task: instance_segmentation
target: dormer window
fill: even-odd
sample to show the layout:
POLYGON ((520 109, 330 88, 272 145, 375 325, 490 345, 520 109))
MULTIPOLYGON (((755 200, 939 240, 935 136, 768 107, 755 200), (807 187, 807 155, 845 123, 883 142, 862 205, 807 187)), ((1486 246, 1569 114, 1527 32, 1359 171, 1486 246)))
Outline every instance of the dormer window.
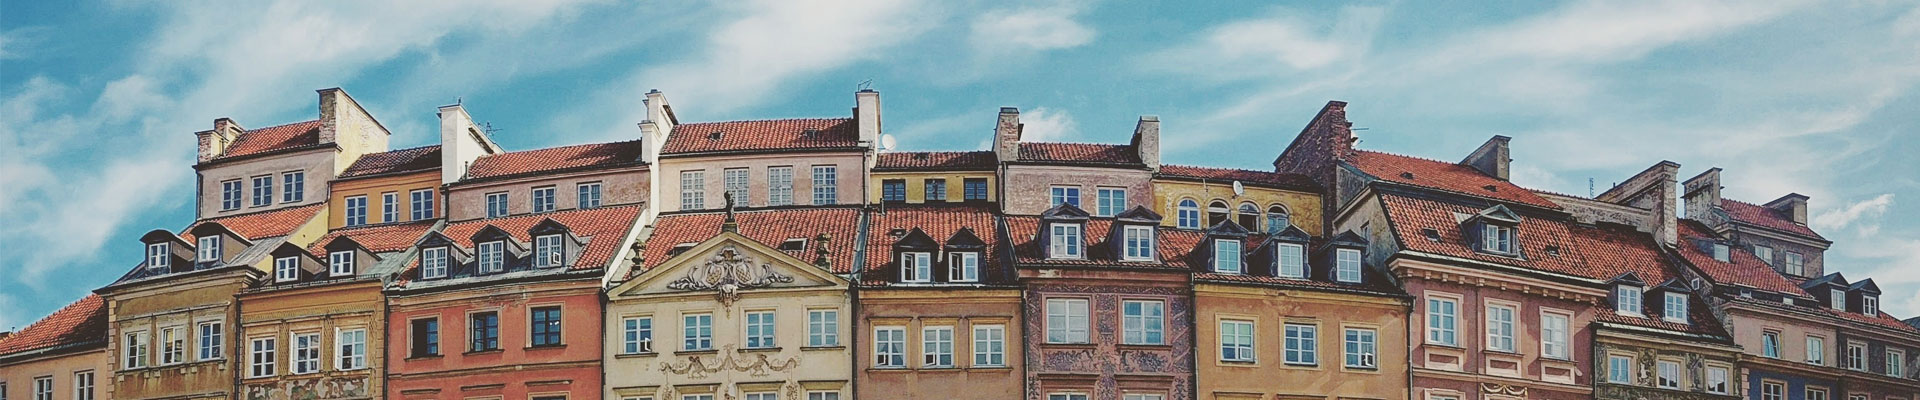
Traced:
POLYGON ((1486 224, 1483 229, 1482 242, 1482 250, 1488 252, 1504 254, 1514 254, 1514 227, 1491 224, 1486 224))
POLYGON ((1154 258, 1153 251, 1153 227, 1149 226, 1128 225, 1124 230, 1124 248, 1123 261, 1150 261, 1154 258))
POLYGON ((1219 273, 1234 274, 1242 274, 1241 244, 1238 240, 1216 239, 1214 242, 1214 270, 1219 273))
POLYGON ((931 257, 930 253, 922 252, 906 252, 900 254, 901 278, 902 282, 929 282, 931 279, 931 257))
POLYGON ((448 270, 448 248, 445 247, 423 248, 420 256, 421 276, 422 279, 428 279, 443 278, 447 276, 448 270))
POLYGON ((1839 289, 1832 289, 1830 292, 1830 302, 1833 309, 1837 311, 1846 311, 1846 292, 1839 289))
POLYGON ((1664 314, 1662 318, 1665 321, 1684 324, 1688 321, 1687 317, 1688 309, 1688 296, 1684 293, 1669 292, 1664 294, 1664 314))
POLYGON ((1284 278, 1306 279, 1304 260, 1305 248, 1302 244, 1290 243, 1280 243, 1276 245, 1279 268, 1278 276, 1284 278))
POLYGON ((1643 290, 1641 287, 1626 285, 1621 285, 1615 288, 1616 305, 1616 309, 1618 313, 1638 316, 1643 315, 1642 308, 1642 298, 1643 290))
POLYGON ((355 266, 355 255, 353 251, 334 251, 329 254, 329 276, 338 277, 350 276, 354 274, 355 266))
POLYGON ((949 281, 954 282, 977 282, 979 278, 979 257, 980 253, 974 252, 949 252, 949 264, 950 274, 949 281))
POLYGON ((162 269, 170 267, 170 260, 169 243, 151 243, 146 246, 146 255, 148 268, 162 269))
POLYGON ((1082 227, 1076 224, 1056 223, 1050 225, 1050 257, 1055 258, 1080 258, 1083 254, 1082 227))
POLYGON ((1356 249, 1347 249, 1344 248, 1336 250, 1336 270, 1335 279, 1340 282, 1357 283, 1361 282, 1361 262, 1360 251, 1356 249))
POLYGON ((197 239, 198 246, 197 261, 202 262, 215 262, 220 261, 221 251, 221 238, 218 236, 204 236, 197 239))
POLYGON ((278 257, 274 261, 275 281, 284 283, 296 281, 299 276, 299 266, 298 257, 278 257))
POLYGON ((1712 246, 1712 254, 1715 260, 1723 262, 1730 262, 1730 249, 1728 245, 1721 243, 1714 243, 1712 246))
POLYGON ((478 272, 483 274, 503 272, 504 268, 504 243, 500 241, 478 243, 476 249, 476 255, 478 267, 478 272))
POLYGON ((1878 305, 1877 296, 1863 296, 1862 301, 1862 313, 1869 316, 1878 316, 1878 305))
POLYGON ((563 235, 554 234, 536 237, 535 242, 535 257, 536 265, 541 268, 545 268, 558 267, 564 265, 564 256, 563 235))

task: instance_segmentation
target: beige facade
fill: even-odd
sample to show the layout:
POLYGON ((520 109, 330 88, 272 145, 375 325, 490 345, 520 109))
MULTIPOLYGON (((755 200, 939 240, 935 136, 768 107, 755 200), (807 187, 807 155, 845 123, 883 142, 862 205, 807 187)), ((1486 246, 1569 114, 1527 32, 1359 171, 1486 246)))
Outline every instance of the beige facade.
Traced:
POLYGON ((1197 283, 1195 287, 1197 387, 1200 399, 1407 399, 1406 317, 1408 301, 1392 296, 1351 294, 1221 283, 1197 283), (1282 329, 1287 325, 1312 326, 1320 335, 1314 350, 1318 361, 1309 366, 1285 363, 1282 329), (1222 356, 1222 324, 1251 324, 1254 355, 1251 361, 1233 361, 1222 356), (1344 340, 1349 330, 1374 335, 1372 357, 1351 364, 1344 340))
POLYGON ((1230 180, 1205 183, 1186 180, 1166 179, 1153 180, 1154 193, 1151 208, 1163 216, 1162 226, 1179 227, 1179 204, 1185 200, 1192 200, 1200 212, 1201 224, 1198 228, 1203 229, 1212 225, 1212 221, 1207 221, 1209 205, 1219 202, 1225 204, 1230 211, 1229 217, 1241 222, 1241 205, 1251 205, 1260 213, 1253 215, 1259 226, 1245 226, 1249 231, 1262 232, 1267 231, 1265 214, 1277 206, 1285 211, 1291 224, 1314 236, 1323 236, 1321 199, 1319 194, 1244 185, 1243 194, 1235 195, 1230 180))
POLYGON ((271 339, 277 346, 271 361, 277 366, 272 373, 257 375, 250 364, 259 361, 250 353, 240 354, 238 395, 247 399, 361 399, 378 397, 381 393, 384 365, 381 361, 385 345, 385 300, 381 292, 382 284, 378 279, 310 287, 257 289, 240 295, 241 309, 238 348, 245 352, 252 352, 253 339, 271 339), (312 340, 305 345, 318 347, 310 354, 315 358, 312 371, 301 371, 295 362, 303 342, 312 340), (357 356, 343 361, 342 344, 358 343, 357 356))
MULTIPOLYGON (((905 203, 912 204, 928 203, 926 181, 930 179, 944 179, 946 192, 944 202, 966 202, 964 182, 968 179, 981 179, 986 181, 986 198, 979 201, 997 201, 998 182, 993 171, 964 171, 962 172, 873 172, 872 179, 868 186, 868 203, 878 203, 882 201, 882 183, 891 180, 901 180, 905 182, 905 203)), ((941 203, 941 201, 934 201, 931 203, 941 203)))
POLYGON ((292 207, 328 201, 328 183, 354 159, 340 159, 338 151, 330 148, 320 148, 284 156, 255 160, 219 164, 198 170, 200 179, 198 218, 203 219, 292 207), (269 203, 255 206, 252 197, 254 178, 270 178, 273 184, 269 203), (300 198, 296 201, 284 202, 285 180, 288 173, 299 173, 304 184, 300 198), (223 185, 228 182, 238 182, 241 188, 240 207, 232 209, 222 209, 223 185))
POLYGON ((113 366, 105 348, 96 347, 92 349, 78 352, 56 353, 52 356, 40 357, 0 366, 0 398, 13 399, 38 399, 34 396, 44 380, 51 393, 50 400, 102 400, 111 398, 105 386, 113 376, 113 366))
POLYGON ((233 393, 233 379, 239 356, 231 353, 239 347, 232 345, 237 312, 234 294, 249 284, 260 272, 244 269, 225 269, 216 274, 177 278, 163 282, 146 282, 102 293, 108 302, 109 340, 113 341, 108 355, 116 367, 108 384, 112 398, 129 399, 235 399, 240 397, 233 393), (201 328, 219 332, 221 337, 213 346, 202 346, 198 332, 201 328))
POLYGON ((703 186, 702 209, 720 209, 726 206, 722 196, 726 191, 725 174, 730 169, 747 171, 748 198, 744 200, 736 199, 736 205, 743 208, 768 206, 772 187, 768 176, 770 167, 792 167, 791 205, 822 205, 814 202, 815 181, 813 172, 816 167, 832 166, 834 170, 833 204, 864 204, 867 182, 868 154, 860 152, 813 153, 789 153, 685 157, 661 157, 657 186, 662 210, 690 210, 682 201, 683 172, 698 171, 703 186))
POLYGON ((554 211, 579 209, 579 186, 585 184, 599 184, 601 188, 601 207, 646 202, 651 189, 648 165, 630 167, 566 173, 543 174, 533 177, 494 181, 464 182, 449 186, 447 190, 447 211, 450 222, 466 221, 488 217, 486 199, 487 195, 504 193, 508 200, 508 215, 520 215, 532 212, 532 191, 537 188, 553 187, 555 196, 554 211))

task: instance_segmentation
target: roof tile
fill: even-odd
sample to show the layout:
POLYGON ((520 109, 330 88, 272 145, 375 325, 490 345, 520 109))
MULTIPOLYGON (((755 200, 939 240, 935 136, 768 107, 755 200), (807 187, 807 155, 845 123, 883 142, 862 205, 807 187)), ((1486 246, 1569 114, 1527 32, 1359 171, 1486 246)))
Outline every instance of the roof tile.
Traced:
POLYGON ((481 157, 473 162, 467 173, 466 179, 479 179, 515 176, 545 172, 581 168, 609 167, 629 165, 641 162, 643 144, 638 140, 629 141, 566 146, 504 153, 481 157))
POLYGON ((969 152, 892 152, 880 154, 874 170, 993 170, 998 161, 992 151, 971 151, 969 152))
POLYGON ((1144 164, 1136 150, 1129 145, 1074 143, 1020 142, 1017 160, 1022 162, 1041 163, 1089 164, 1144 164))
POLYGON ((340 237, 348 237, 373 253, 381 253, 399 251, 411 246, 424 236, 437 222, 437 220, 424 220, 404 223, 345 228, 333 230, 314 242, 309 248, 309 252, 318 257, 326 255, 325 246, 340 237))
POLYGON ((1825 240, 1822 236, 1810 229, 1807 225, 1794 222, 1788 217, 1775 210, 1758 205, 1730 199, 1722 199, 1721 208, 1733 219, 1751 224, 1820 239, 1825 240))
MULTIPOLYGON (((1115 219, 1096 217, 1088 219, 1083 237, 1086 244, 1084 251, 1085 259, 1049 259, 1041 246, 1039 237, 1041 218, 1037 216, 1006 216, 1007 232, 1013 245, 1017 262, 1023 265, 1057 265, 1080 266, 1127 267, 1163 269, 1184 269, 1184 265, 1169 264, 1158 260, 1151 262, 1125 262, 1117 260, 1108 237, 1115 219)), ((1157 247, 1163 250, 1160 256, 1163 261, 1175 256, 1169 252, 1165 237, 1167 230, 1155 230, 1161 232, 1157 247)))
POLYGON ((244 156, 285 149, 318 145, 321 120, 312 120, 245 131, 238 135, 235 139, 216 160, 244 156))
MULTIPOLYGON (((787 251, 789 255, 810 262, 816 258, 814 237, 822 233, 830 234, 829 249, 829 261, 834 273, 844 274, 852 271, 856 252, 860 215, 860 209, 853 207, 805 207, 735 212, 740 234, 771 247, 777 248, 784 242, 791 239, 804 239, 806 243, 801 250, 787 251)), ((645 268, 633 270, 633 276, 666 262, 669 258, 668 253, 677 245, 688 243, 700 243, 718 235, 725 218, 725 212, 702 212, 661 215, 655 222, 652 234, 646 239, 645 268)))
POLYGON ((440 165, 441 145, 425 146, 363 155, 339 175, 339 179, 344 179, 365 176, 392 173, 422 171, 438 169, 440 165))
POLYGON ((987 205, 889 205, 884 211, 869 213, 868 234, 865 271, 867 276, 863 281, 883 284, 898 277, 884 277, 884 272, 896 270, 897 259, 893 255, 892 246, 899 238, 890 234, 894 230, 910 231, 917 228, 942 245, 963 227, 969 229, 988 246, 980 260, 982 280, 986 280, 1005 272, 997 270, 1006 264, 1000 257, 1005 253, 1005 243, 1000 240, 994 209, 987 205))
POLYGON ((217 223, 250 240, 287 235, 307 222, 312 220, 317 213, 325 208, 326 203, 317 203, 309 205, 259 212, 218 217, 200 220, 180 231, 182 239, 192 244, 196 238, 186 233, 203 224, 217 223))
POLYGON ((1383 180, 1472 196, 1553 209, 1560 209, 1558 205, 1510 182, 1486 175, 1468 166, 1409 156, 1362 150, 1356 152, 1349 160, 1350 164, 1370 175, 1383 180))
POLYGON ((1159 175, 1166 177, 1244 182, 1246 184, 1300 190, 1317 191, 1321 187, 1308 176, 1299 174, 1238 169, 1216 168, 1179 165, 1162 165, 1159 175))
POLYGON ((1693 220, 1682 220, 1680 235, 1682 243, 1676 251, 1687 261, 1700 270, 1710 279, 1717 283, 1743 286, 1805 298, 1811 297, 1808 293, 1743 248, 1736 246, 1729 250, 1731 262, 1721 262, 1698 247, 1691 244, 1692 240, 1708 239, 1717 240, 1719 239, 1706 228, 1693 220))
POLYGON ((663 155, 674 154, 731 151, 825 149, 860 148, 856 121, 850 118, 814 118, 810 119, 792 119, 691 123, 676 125, 661 149, 663 155))
POLYGON ((107 330, 106 309, 103 299, 98 294, 90 294, 85 297, 0 340, 0 355, 4 355, 68 345, 99 341, 98 346, 105 346, 105 338, 107 330))

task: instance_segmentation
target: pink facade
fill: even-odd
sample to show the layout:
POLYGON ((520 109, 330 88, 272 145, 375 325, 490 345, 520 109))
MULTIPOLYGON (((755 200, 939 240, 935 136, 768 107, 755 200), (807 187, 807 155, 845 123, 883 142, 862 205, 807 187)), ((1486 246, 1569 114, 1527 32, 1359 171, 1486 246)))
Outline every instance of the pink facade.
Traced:
POLYGON ((497 396, 507 399, 524 399, 563 396, 568 399, 598 399, 601 390, 602 306, 595 279, 531 284, 497 284, 482 288, 392 297, 388 328, 389 381, 387 399, 454 399, 497 396), (530 332, 530 308, 560 306, 562 311, 562 345, 533 347, 530 332), (471 315, 487 312, 498 312, 498 350, 471 351, 471 315), (438 320, 437 355, 424 348, 415 328, 422 320, 438 320))
POLYGON ((579 185, 599 183, 601 190, 600 207, 641 203, 648 200, 650 185, 648 178, 648 166, 640 166, 584 172, 548 174, 533 177, 476 183, 462 183, 449 187, 447 196, 448 202, 448 216, 451 221, 463 221, 487 217, 486 196, 490 194, 503 193, 507 194, 509 216, 531 213, 532 189, 553 186, 555 194, 554 210, 569 210, 579 208, 579 185))
POLYGON ((825 152, 820 153, 786 153, 751 155, 726 155, 691 157, 662 157, 657 187, 660 191, 658 208, 664 211, 688 210, 682 203, 683 172, 698 171, 702 185, 702 209, 724 208, 725 175, 729 169, 747 172, 747 199, 736 199, 736 207, 768 207, 772 187, 769 178, 770 167, 792 168, 791 205, 814 205, 814 167, 830 166, 834 169, 833 204, 863 204, 866 196, 867 154, 860 152, 825 152))
POLYGON ((1455 275, 1400 270, 1405 290, 1417 299, 1410 317, 1414 398, 1500 399, 1502 394, 1528 399, 1591 399, 1592 374, 1590 349, 1592 345, 1593 297, 1546 288, 1528 287, 1528 291, 1517 290, 1527 283, 1500 283, 1455 275), (1513 311, 1510 349, 1489 344, 1490 306, 1513 311), (1542 320, 1550 316, 1567 318, 1565 348, 1559 351, 1565 357, 1548 357, 1542 320), (1451 344, 1443 330, 1448 324, 1429 320, 1445 319, 1446 302, 1453 304, 1451 344))
POLYGON ((1097 213, 1097 194, 1099 188, 1116 188, 1126 190, 1126 205, 1119 209, 1124 210, 1136 205, 1152 207, 1154 194, 1151 183, 1152 173, 1145 169, 1132 170, 1123 168, 1034 165, 1013 165, 1005 168, 1003 183, 1003 193, 1019 193, 1024 195, 1003 196, 1003 209, 1007 214, 1020 215, 1036 215, 1053 206, 1050 193, 1052 188, 1058 186, 1078 188, 1080 192, 1080 202, 1079 207, 1092 213, 1097 213))

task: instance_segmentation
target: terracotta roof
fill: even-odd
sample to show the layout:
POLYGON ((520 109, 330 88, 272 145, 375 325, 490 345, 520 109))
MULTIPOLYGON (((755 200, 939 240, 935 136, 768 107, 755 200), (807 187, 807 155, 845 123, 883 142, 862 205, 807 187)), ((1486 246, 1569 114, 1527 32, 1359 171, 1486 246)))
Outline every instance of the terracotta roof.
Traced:
POLYGON ((993 170, 997 163, 996 155, 990 151, 972 151, 968 152, 898 152, 880 153, 874 170, 892 169, 899 170, 993 170))
POLYGON ((1889 315, 1884 313, 1874 316, 1848 312, 1843 312, 1820 306, 1816 304, 1804 302, 1797 302, 1793 305, 1788 305, 1783 302, 1743 297, 1731 297, 1731 301, 1744 304, 1779 310, 1791 310, 1831 316, 1842 321, 1859 323, 1877 326, 1902 332, 1912 335, 1920 335, 1920 328, 1912 327, 1889 315))
POLYGON ((188 233, 198 226, 209 223, 217 223, 250 240, 287 235, 307 222, 312 220, 317 213, 325 208, 326 203, 316 203, 303 206, 243 214, 218 217, 200 220, 180 231, 180 236, 189 243, 194 243, 196 238, 188 233))
POLYGON ((1178 178, 1205 179, 1211 181, 1239 181, 1249 185, 1256 185, 1298 190, 1317 191, 1321 187, 1309 177, 1300 174, 1234 169, 1203 167, 1180 165, 1163 165, 1159 173, 1161 176, 1178 178))
POLYGON ((438 220, 424 220, 404 223, 367 226, 337 229, 330 232, 318 239, 308 248, 317 258, 326 255, 325 246, 340 237, 348 237, 373 253, 381 253, 399 251, 411 246, 424 236, 426 232, 436 224, 438 220))
POLYGON ((1806 225, 1794 222, 1791 218, 1775 210, 1758 205, 1730 199, 1722 199, 1721 207, 1732 219, 1743 222, 1764 227, 1825 240, 1822 236, 1812 230, 1806 225))
POLYGON ((473 248, 471 237, 486 226, 495 226, 505 231, 517 241, 532 242, 528 230, 548 218, 567 226, 572 235, 589 240, 581 253, 569 269, 578 271, 604 268, 619 250, 619 246, 634 225, 642 207, 638 205, 627 205, 577 210, 573 210, 466 221, 449 224, 441 232, 463 248, 473 248))
POLYGON ((277 150, 318 145, 321 121, 317 119, 302 122, 245 131, 238 135, 235 139, 216 160, 244 156, 277 150))
POLYGON ((664 144, 661 155, 673 154, 730 151, 860 148, 856 121, 850 118, 816 118, 694 123, 676 125, 664 144))
POLYGON ((1677 246, 1676 252, 1715 283, 1744 286, 1804 298, 1812 298, 1808 293, 1740 246, 1730 246, 1730 262, 1721 262, 1692 243, 1693 239, 1718 239, 1709 229, 1692 220, 1681 220, 1679 236, 1682 242, 1677 246))
POLYGON ((440 145, 425 146, 363 155, 338 176, 342 179, 389 173, 422 171, 438 169, 441 161, 440 145))
POLYGON ((968 204, 964 205, 888 205, 883 213, 870 211, 866 248, 865 283, 884 284, 898 276, 886 277, 888 272, 897 271, 897 259, 893 257, 892 246, 901 238, 890 234, 897 229, 904 233, 918 228, 942 246, 962 228, 970 229, 987 247, 980 259, 982 281, 990 281, 998 274, 1003 274, 1005 243, 1000 240, 993 206, 968 204))
POLYGON ((622 166, 641 162, 643 144, 638 140, 618 142, 577 145, 503 153, 481 157, 470 166, 465 179, 478 179, 514 176, 569 169, 622 166))
POLYGON ((0 340, 0 355, 4 355, 68 345, 87 343, 91 341, 99 341, 98 346, 105 346, 105 338, 107 330, 106 309, 103 299, 96 294, 89 295, 18 331, 0 340))
POLYGON ((1516 236, 1523 257, 1509 257, 1483 253, 1472 248, 1460 224, 1459 215, 1473 215, 1483 210, 1469 206, 1383 193, 1380 198, 1390 220, 1394 233, 1408 250, 1481 261, 1561 274, 1598 279, 1612 279, 1588 267, 1573 245, 1569 224, 1540 218, 1523 218, 1517 229, 1516 236), (1423 229, 1433 229, 1439 238, 1438 241, 1428 239, 1423 229), (1553 247, 1559 255, 1551 255, 1547 247, 1553 247))
POLYGON ((1022 162, 1043 163, 1091 164, 1144 164, 1136 150, 1129 145, 1070 143, 1020 142, 1017 160, 1022 162))
POLYGON ((1487 175, 1465 165, 1387 153, 1359 150, 1347 162, 1367 174, 1383 180, 1459 194, 1554 209, 1560 209, 1558 205, 1510 182, 1487 175))
MULTIPOLYGON (((1090 218, 1087 222, 1083 238, 1086 246, 1083 250, 1085 259, 1049 259, 1040 244, 1039 230, 1041 218, 1037 216, 1006 216, 1007 232, 1014 247, 1016 261, 1023 265, 1054 265, 1124 267, 1166 269, 1184 269, 1185 265, 1169 264, 1161 261, 1147 262, 1123 262, 1115 259, 1114 244, 1109 242, 1109 233, 1114 222, 1112 218, 1090 218)), ((1172 255, 1168 254, 1165 238, 1168 230, 1160 230, 1157 247, 1164 250, 1159 255, 1162 260, 1168 260, 1172 255)))
MULTIPOLYGON (((1664 306, 1661 305, 1664 300, 1651 296, 1645 296, 1642 310, 1646 315, 1642 317, 1621 315, 1610 310, 1602 309, 1595 312, 1596 319, 1603 322, 1702 335, 1708 335, 1724 338, 1731 336, 1712 315, 1708 304, 1701 300, 1697 295, 1690 296, 1688 308, 1690 315, 1685 324, 1664 320, 1664 306)), ((1650 281, 1650 285, 1659 283, 1650 281)))
MULTIPOLYGON (((785 252, 808 263, 816 258, 814 237, 822 233, 829 234, 829 262, 834 273, 843 274, 851 272, 858 247, 857 241, 861 213, 858 207, 805 207, 735 212, 740 234, 771 247, 778 248, 782 243, 791 239, 806 239, 803 249, 785 252)), ((635 269, 630 275, 636 275, 664 263, 670 258, 668 254, 675 246, 685 243, 701 243, 718 235, 725 218, 725 212, 702 212, 661 215, 654 224, 653 233, 646 239, 645 268, 635 269)))

